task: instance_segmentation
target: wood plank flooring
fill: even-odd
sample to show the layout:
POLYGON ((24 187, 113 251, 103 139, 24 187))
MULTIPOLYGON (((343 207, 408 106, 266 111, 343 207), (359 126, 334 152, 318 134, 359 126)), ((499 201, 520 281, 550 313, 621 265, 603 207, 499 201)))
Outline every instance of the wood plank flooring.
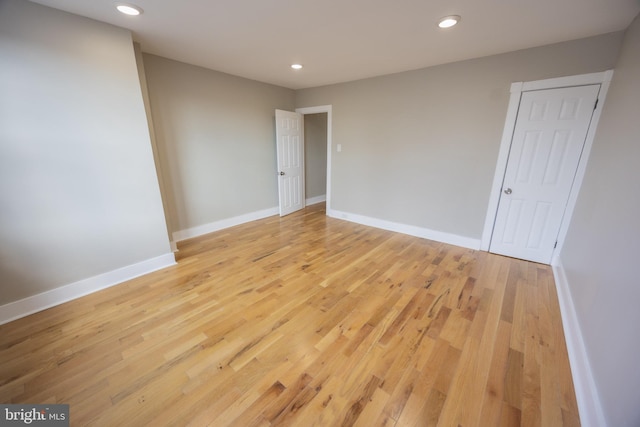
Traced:
POLYGON ((380 230, 326 217, 321 203, 284 218, 271 217, 180 243, 177 265, 1 326, 0 327, 0 403, 69 403, 72 426, 133 426, 281 426, 578 426, 579 421, 553 278, 550 267, 380 230))

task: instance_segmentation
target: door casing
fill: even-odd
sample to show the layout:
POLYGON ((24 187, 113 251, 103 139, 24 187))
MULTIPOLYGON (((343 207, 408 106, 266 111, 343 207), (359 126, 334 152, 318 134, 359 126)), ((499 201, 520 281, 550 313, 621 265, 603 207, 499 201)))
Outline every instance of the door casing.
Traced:
POLYGON ((515 125, 522 92, 538 90, 597 84, 601 85, 597 106, 593 114, 592 121, 586 136, 583 152, 578 165, 574 183, 568 199, 565 215, 562 221, 558 236, 558 243, 553 253, 551 265, 555 263, 563 245, 584 176, 588 159, 592 146, 597 126, 613 74, 613 69, 604 72, 587 74, 526 82, 520 82, 512 83, 510 91, 510 99, 506 118, 487 210, 480 249, 488 252, 497 213, 503 179, 505 174, 515 125))

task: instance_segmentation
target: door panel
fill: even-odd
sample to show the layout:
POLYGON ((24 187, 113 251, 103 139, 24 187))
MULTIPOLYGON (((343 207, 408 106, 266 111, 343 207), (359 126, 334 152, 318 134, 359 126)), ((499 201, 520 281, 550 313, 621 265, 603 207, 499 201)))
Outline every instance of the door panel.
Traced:
POLYGON ((303 127, 302 114, 280 110, 276 110, 276 128, 277 150, 279 202, 280 217, 304 208, 304 160, 303 127))
POLYGON ((490 252, 549 264, 551 258, 591 120, 600 85, 583 86, 523 92, 513 136, 490 246, 490 252))

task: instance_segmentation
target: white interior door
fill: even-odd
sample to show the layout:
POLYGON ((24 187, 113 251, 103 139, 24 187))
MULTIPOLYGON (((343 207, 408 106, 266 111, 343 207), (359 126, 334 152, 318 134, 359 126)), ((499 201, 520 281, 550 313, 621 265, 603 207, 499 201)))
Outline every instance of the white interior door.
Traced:
POLYGON ((543 263, 550 263, 591 120, 599 90, 601 85, 582 86, 524 92, 521 98, 491 240, 490 252, 543 263))
POLYGON ((302 114, 280 110, 275 110, 276 120, 277 156, 278 175, 279 205, 280 217, 304 208, 304 158, 303 127, 302 114))

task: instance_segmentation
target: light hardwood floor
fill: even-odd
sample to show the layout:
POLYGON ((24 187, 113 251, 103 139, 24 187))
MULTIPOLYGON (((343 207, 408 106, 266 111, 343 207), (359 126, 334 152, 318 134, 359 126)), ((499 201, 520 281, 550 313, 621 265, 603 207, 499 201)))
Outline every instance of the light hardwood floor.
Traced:
POLYGON ((325 217, 323 205, 315 205, 285 218, 271 217, 180 243, 177 265, 1 326, 0 331, 0 403, 70 403, 71 425, 138 426, 148 425, 239 426, 293 425, 298 426, 578 426, 579 421, 554 282, 549 267, 372 228, 325 217))

